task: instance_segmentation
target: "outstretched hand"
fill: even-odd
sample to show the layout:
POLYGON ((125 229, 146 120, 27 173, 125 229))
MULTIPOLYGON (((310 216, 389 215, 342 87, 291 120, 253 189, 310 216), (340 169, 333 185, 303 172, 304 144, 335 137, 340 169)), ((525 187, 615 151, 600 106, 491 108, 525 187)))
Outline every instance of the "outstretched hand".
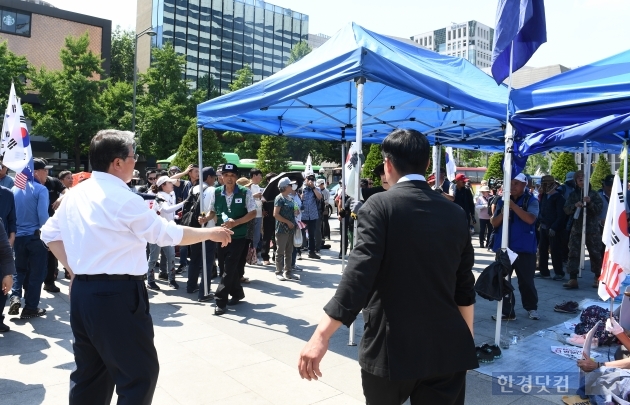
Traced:
POLYGON ((216 242, 221 243, 221 247, 227 246, 231 241, 231 236, 234 232, 229 229, 221 227, 214 227, 212 228, 206 228, 209 233, 209 240, 216 242))
POLYGON ((302 379, 312 380, 316 380, 323 375, 322 374, 319 368, 320 363, 323 357, 326 353, 328 349, 329 341, 316 334, 309 340, 301 352, 298 364, 298 370, 302 379))

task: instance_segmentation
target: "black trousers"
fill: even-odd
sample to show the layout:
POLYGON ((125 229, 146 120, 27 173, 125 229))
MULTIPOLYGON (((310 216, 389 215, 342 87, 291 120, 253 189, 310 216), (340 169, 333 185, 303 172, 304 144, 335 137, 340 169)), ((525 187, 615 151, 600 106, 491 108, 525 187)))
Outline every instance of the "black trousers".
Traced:
POLYGON ((70 321, 75 341, 73 345, 76 365, 76 370, 71 373, 69 405, 98 404, 109 405, 115 388, 118 395, 118 405, 138 405, 151 404, 159 373, 159 363, 153 340, 154 334, 146 288, 142 280, 115 281, 85 281, 75 278, 71 290, 70 321))
POLYGON ((317 226, 318 220, 314 219, 312 220, 303 220, 302 222, 307 225, 308 235, 308 246, 309 254, 315 254, 316 250, 320 248, 316 244, 317 226))
POLYGON ((449 375, 432 377, 424 379, 394 381, 368 373, 362 369, 361 373, 363 390, 367 405, 401 405, 409 398, 412 405, 436 404, 443 405, 463 405, 465 400, 466 371, 457 372, 449 375))
MULTIPOLYGON (((195 288, 199 288, 198 294, 198 298, 202 298, 206 292, 204 288, 206 281, 206 279, 203 273, 203 263, 202 244, 198 243, 188 246, 190 261, 188 272, 188 277, 186 287, 188 293, 192 293, 195 288), (200 273, 201 275, 201 282, 198 284, 200 273)), ((210 282, 210 276, 213 270, 213 266, 215 257, 215 251, 218 243, 210 241, 205 241, 206 251, 206 264, 208 279, 208 283, 210 282)), ((208 290, 210 291, 210 284, 208 284, 208 290)))
POLYGON ((244 266, 245 262, 242 258, 243 253, 248 247, 248 240, 244 238, 242 239, 232 239, 232 242, 225 247, 220 247, 218 254, 220 267, 223 275, 215 293, 215 301, 217 306, 224 309, 230 296, 238 300, 243 299, 245 295, 240 282, 241 277, 244 272, 244 266), (241 264, 243 268, 240 268, 241 264))
POLYGON ((490 236, 493 230, 489 219, 481 219, 480 217, 479 223, 480 221, 480 226, 479 239, 480 247, 485 247, 489 246, 490 238, 490 236))
POLYGON ((47 272, 44 282, 45 285, 50 285, 54 284, 56 278, 55 273, 58 267, 58 261, 57 259, 51 251, 48 251, 47 272))
POLYGON ((549 251, 551 251, 551 257, 554 274, 558 276, 564 276, 562 257, 562 242, 560 234, 561 231, 557 232, 554 237, 549 237, 548 230, 546 229, 541 229, 539 233, 539 242, 538 246, 539 262, 539 270, 541 275, 546 276, 550 275, 549 266, 548 268, 549 251))
MULTIPOLYGON (((518 256, 512 266, 513 270, 517 273, 518 287, 521 297, 523 308, 528 311, 533 310, 537 310, 538 297, 534 281, 534 276, 536 264, 536 254, 532 253, 518 253, 518 256)), ((515 297, 513 292, 503 297, 502 308, 502 315, 511 316, 515 315, 515 297)), ((511 270, 510 277, 513 275, 511 270)))
POLYGON ((273 259, 275 262, 275 252, 277 248, 275 237, 275 232, 270 235, 266 234, 263 235, 262 243, 261 256, 264 261, 270 261, 270 251, 272 250, 274 251, 273 255, 273 259))

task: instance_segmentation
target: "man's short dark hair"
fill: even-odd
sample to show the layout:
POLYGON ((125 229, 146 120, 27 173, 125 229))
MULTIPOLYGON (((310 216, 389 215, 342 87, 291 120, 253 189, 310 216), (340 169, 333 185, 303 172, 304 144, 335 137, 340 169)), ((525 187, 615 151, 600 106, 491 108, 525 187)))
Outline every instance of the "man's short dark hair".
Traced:
POLYGON ((150 169, 148 170, 147 170, 145 174, 146 174, 146 178, 147 177, 151 174, 156 174, 157 176, 157 170, 155 169, 150 169))
POLYGON ((61 171, 58 175, 58 179, 62 180, 63 179, 68 175, 72 175, 72 172, 67 170, 63 170, 65 171, 61 171))
POLYGON ((377 176, 381 176, 384 175, 384 163, 380 163, 374 168, 373 173, 373 174, 377 176))
POLYGON ((129 145, 135 150, 135 142, 133 132, 108 129, 100 131, 92 138, 89 149, 89 157, 91 166, 94 171, 107 172, 111 164, 116 158, 125 159, 129 157, 129 145))
POLYGON ((262 171, 260 169, 256 168, 252 168, 250 172, 250 177, 252 177, 256 175, 261 175, 262 177, 262 171))
POLYGON ((388 135, 384 140, 382 144, 382 156, 390 161, 400 176, 410 174, 419 174, 424 175, 428 166, 430 155, 430 145, 425 135, 413 129, 397 129, 388 135))

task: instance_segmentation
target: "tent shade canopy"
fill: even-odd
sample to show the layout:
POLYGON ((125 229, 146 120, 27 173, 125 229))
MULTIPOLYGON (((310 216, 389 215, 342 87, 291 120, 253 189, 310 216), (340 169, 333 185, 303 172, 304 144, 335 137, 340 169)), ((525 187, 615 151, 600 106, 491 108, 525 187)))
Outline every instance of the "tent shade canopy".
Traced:
POLYGON ((626 114, 630 112, 630 50, 569 71, 520 89, 513 90, 510 95, 511 122, 520 134, 529 134, 552 128, 566 127, 595 120, 612 115, 626 114))
POLYGON ((497 86, 492 78, 464 59, 441 55, 367 30, 351 22, 324 44, 300 60, 268 78, 245 88, 202 103, 197 107, 198 125, 212 129, 224 130, 332 141, 355 141, 357 109, 357 93, 355 80, 365 77, 363 120, 363 142, 379 143, 396 128, 413 128, 427 135, 432 144, 437 140, 444 144, 489 145, 499 146, 503 140, 502 122, 506 115, 507 90, 505 86, 497 86))

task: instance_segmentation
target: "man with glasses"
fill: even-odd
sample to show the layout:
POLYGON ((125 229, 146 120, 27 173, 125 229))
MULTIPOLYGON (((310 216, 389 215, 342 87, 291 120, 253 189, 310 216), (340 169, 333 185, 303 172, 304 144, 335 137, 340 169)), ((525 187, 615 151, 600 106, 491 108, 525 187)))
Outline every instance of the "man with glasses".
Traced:
POLYGON ((47 275, 47 258, 48 252, 40 238, 40 228, 48 221, 49 193, 41 182, 46 175, 42 176, 37 172, 47 172, 48 168, 45 162, 39 159, 34 159, 34 181, 27 181, 24 191, 16 186, 11 189, 15 199, 17 231, 14 246, 16 271, 10 301, 9 315, 17 315, 21 306, 22 288, 25 287, 25 305, 19 318, 26 319, 46 315, 46 310, 38 307, 41 294, 42 285, 47 275))
POLYGON ((154 342, 154 333, 147 292, 143 279, 146 272, 146 260, 143 250, 148 242, 160 245, 194 244, 207 240, 229 244, 231 231, 221 228, 185 228, 165 219, 148 210, 144 202, 128 190, 127 183, 132 179, 135 162, 133 133, 106 129, 93 136, 89 149, 89 157, 93 170, 91 179, 76 189, 64 200, 56 213, 42 229, 42 238, 54 254, 71 273, 71 291, 70 322, 74 338, 73 349, 76 366, 70 377, 69 404, 110 403, 115 389, 120 403, 146 405, 151 404, 158 379, 159 364, 154 342))
POLYGON ((14 186, 14 179, 7 175, 8 170, 8 166, 1 165, 0 170, 0 186, 10 189, 14 186))

